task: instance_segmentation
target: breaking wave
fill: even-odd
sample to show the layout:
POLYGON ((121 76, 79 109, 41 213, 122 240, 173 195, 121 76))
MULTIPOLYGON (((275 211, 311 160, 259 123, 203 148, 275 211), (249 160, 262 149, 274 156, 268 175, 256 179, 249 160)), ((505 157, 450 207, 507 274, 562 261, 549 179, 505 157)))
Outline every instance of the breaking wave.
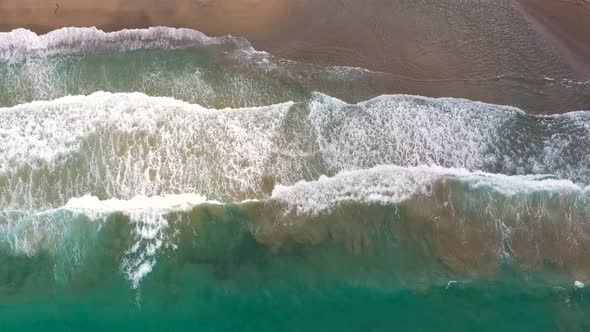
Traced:
POLYGON ((505 266, 514 267, 521 273, 550 268, 583 281, 590 279, 590 267, 585 261, 590 243, 590 112, 583 111, 547 116, 530 115, 517 108, 450 98, 430 98, 407 95, 378 95, 393 77, 356 68, 315 66, 287 61, 253 49, 245 39, 229 36, 212 38, 194 30, 157 27, 108 33, 92 28, 65 28, 40 36, 22 29, 0 34, 0 79, 0 124, 0 259, 44 259, 54 282, 82 281, 83 270, 107 271, 115 266, 136 290, 161 262, 183 265, 182 259, 213 267, 216 277, 227 278, 234 261, 256 261, 258 256, 304 257, 301 264, 313 265, 318 254, 339 264, 310 269, 387 284, 391 278, 407 281, 420 272, 437 282, 451 278, 494 275, 505 266), (160 60, 171 51, 175 61, 160 60))
POLYGON ((113 94, 100 92, 89 96, 68 97, 48 102, 38 102, 0 109, 0 137, 3 143, 0 149, 0 207, 5 208, 46 208, 62 206, 71 198, 91 194, 103 199, 129 199, 138 195, 153 196, 195 192, 223 202, 266 197, 276 184, 289 185, 301 180, 315 180, 321 175, 334 175, 340 171, 371 168, 380 165, 416 166, 431 165, 510 175, 549 175, 583 185, 590 183, 590 115, 585 111, 556 116, 530 116, 517 109, 456 99, 435 99, 401 95, 383 96, 357 104, 349 104, 316 92, 307 101, 252 108, 213 110, 167 98, 157 98, 139 94, 113 94))
POLYGON ((590 189, 575 185, 571 181, 550 179, 540 176, 508 176, 437 167, 414 167, 380 166, 371 169, 342 172, 333 177, 323 177, 315 181, 299 182, 291 186, 277 186, 266 199, 227 203, 212 201, 195 194, 186 194, 149 197, 139 196, 126 200, 113 199, 103 200, 90 196, 72 198, 62 207, 44 211, 3 211, 0 232, 5 240, 0 245, 6 251, 35 255, 40 252, 48 252, 58 260, 61 268, 68 270, 85 265, 98 235, 104 232, 119 239, 118 246, 107 251, 119 250, 121 271, 136 289, 157 264, 158 258, 166 253, 198 249, 192 254, 215 263, 226 244, 238 244, 251 238, 260 245, 277 254, 286 253, 294 244, 305 247, 333 243, 343 255, 362 256, 380 266, 386 263, 402 275, 409 266, 400 266, 399 257, 411 257, 428 261, 436 275, 447 268, 459 275, 483 275, 496 272, 501 264, 515 265, 526 270, 538 270, 551 263, 583 280, 590 274, 590 267, 583 258, 590 234, 590 189), (107 230, 114 227, 119 229, 113 233, 107 230))
POLYGON ((10 32, 0 33, 0 60, 12 62, 19 61, 31 56, 41 56, 96 53, 103 51, 118 51, 155 48, 183 48, 216 45, 224 46, 243 50, 254 51, 248 41, 243 38, 230 36, 216 37, 209 37, 198 31, 190 29, 163 27, 152 27, 145 29, 129 29, 112 32, 105 32, 96 28, 88 28, 69 27, 56 30, 43 35, 38 35, 27 29, 17 29, 10 32))

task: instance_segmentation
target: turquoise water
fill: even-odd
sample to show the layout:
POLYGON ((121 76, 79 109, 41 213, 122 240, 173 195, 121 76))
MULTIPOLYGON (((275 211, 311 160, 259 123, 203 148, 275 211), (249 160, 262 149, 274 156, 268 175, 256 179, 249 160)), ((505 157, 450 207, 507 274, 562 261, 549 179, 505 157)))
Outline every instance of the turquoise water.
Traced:
MULTIPOLYGON (((256 215, 263 208, 259 206, 242 207, 228 206, 197 209, 177 219, 177 248, 161 251, 153 271, 134 289, 120 271, 121 257, 134 240, 129 220, 122 216, 112 216, 100 227, 84 218, 67 221, 69 232, 60 239, 59 245, 64 247, 58 257, 48 252, 40 252, 31 257, 2 254, 2 296, 0 317, 7 330, 36 329, 56 331, 71 330, 136 329, 157 330, 164 328, 179 330, 193 329, 206 330, 388 330, 395 328, 414 330, 435 330, 443 326, 451 330, 467 331, 476 328, 486 331, 533 329, 543 331, 587 329, 590 323, 587 314, 590 307, 588 291, 574 287, 548 272, 541 277, 535 273, 523 273, 505 264, 493 276, 469 277, 446 268, 430 253, 424 253, 403 229, 394 226, 394 231, 382 225, 367 241, 380 241, 369 250, 351 254, 337 238, 317 244, 285 243, 279 251, 270 250, 245 231, 241 223, 250 218, 243 208, 256 215), (78 250, 80 263, 64 262, 78 250)), ((393 211, 369 208, 363 209, 369 229, 373 220, 389 220, 393 211)))
MULTIPOLYGON (((344 67, 323 67, 284 60, 253 50, 245 39, 231 37, 209 38, 195 31, 164 28, 110 33, 72 28, 41 36, 22 30, 0 35, 0 253, 0 331, 162 331, 332 331, 587 331, 590 323, 590 263, 590 112, 582 110, 560 115, 530 115, 518 108, 458 99, 383 94, 393 82, 391 75, 344 67)), ((586 98, 578 87, 550 87, 567 97, 586 98)))
POLYGON ((438 330, 442 326, 455 331, 469 331, 476 328, 486 331, 517 331, 531 328, 540 331, 571 330, 588 330, 587 314, 589 307, 582 295, 571 290, 549 290, 545 287, 524 286, 520 283, 479 283, 447 289, 441 286, 418 290, 404 288, 392 289, 378 289, 335 282, 295 283, 283 282, 278 285, 236 292, 233 286, 224 287, 221 280, 208 289, 192 285, 196 275, 207 274, 194 265, 173 271, 181 276, 161 280, 168 286, 151 283, 141 293, 141 309, 136 305, 134 299, 137 295, 132 293, 121 284, 113 283, 106 294, 104 289, 97 290, 100 294, 84 292, 58 298, 30 300, 25 302, 12 302, 9 309, 3 310, 4 328, 18 330, 42 329, 52 331, 102 330, 106 329, 155 331, 163 329, 184 330, 190 329, 207 330, 328 330, 438 330), (185 284, 178 281, 184 276, 185 284))

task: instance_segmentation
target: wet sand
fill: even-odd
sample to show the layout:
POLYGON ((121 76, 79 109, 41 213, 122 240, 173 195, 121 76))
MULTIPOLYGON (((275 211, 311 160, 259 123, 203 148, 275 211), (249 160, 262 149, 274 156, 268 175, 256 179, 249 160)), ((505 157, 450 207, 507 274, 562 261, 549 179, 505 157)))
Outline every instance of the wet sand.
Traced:
POLYGON ((550 1, 528 0, 516 0, 519 6, 535 26, 555 42, 565 54, 571 65, 575 68, 580 79, 590 79, 590 0, 572 0, 550 1))
POLYGON ((366 0, 183 0, 167 3, 155 0, 90 0, 24 1, 0 0, 0 30, 8 31, 21 26, 41 33, 65 26, 96 26, 104 30, 114 30, 162 25, 194 28, 210 35, 232 34, 245 36, 257 48, 285 58, 325 65, 347 65, 388 73, 396 79, 387 90, 391 93, 403 93, 442 97, 460 97, 501 104, 515 105, 535 113, 557 113, 590 108, 590 87, 576 87, 565 96, 562 90, 570 87, 548 86, 548 82, 558 82, 563 79, 590 80, 590 23, 590 10, 584 9, 584 0, 579 4, 557 0, 500 0, 494 1, 420 0, 366 0))

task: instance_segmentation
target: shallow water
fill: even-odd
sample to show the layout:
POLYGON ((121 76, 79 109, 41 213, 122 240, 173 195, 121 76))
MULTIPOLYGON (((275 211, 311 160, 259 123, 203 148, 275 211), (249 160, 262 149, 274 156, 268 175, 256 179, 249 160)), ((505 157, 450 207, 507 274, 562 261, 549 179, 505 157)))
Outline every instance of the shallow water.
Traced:
MULTIPOLYGON (((383 94, 393 76, 351 67, 324 67, 284 60, 252 49, 246 39, 230 37, 209 38, 195 31, 158 28, 106 34, 93 29, 66 29, 41 37, 23 30, 0 35, 0 277, 0 326, 3 330, 187 330, 441 330, 503 330, 576 331, 590 329, 588 291, 580 285, 590 280, 590 113, 583 110, 556 115, 531 115, 518 108, 460 99, 383 94)), ((587 97, 577 86, 544 79, 535 83, 559 92, 564 98, 587 97)))
POLYGON ((101 41, 101 33, 91 30, 70 30, 66 28, 41 37, 22 30, 5 34, 3 46, 0 47, 0 92, 0 106, 10 106, 36 100, 49 100, 68 95, 89 94, 98 91, 123 92, 141 92, 154 96, 166 96, 212 108, 259 106, 294 100, 300 100, 313 91, 319 91, 349 102, 358 102, 384 94, 410 94, 420 91, 432 96, 480 96, 487 101, 519 107, 530 113, 556 114, 588 109, 590 104, 590 82, 571 79, 567 73, 538 72, 534 74, 520 70, 459 76, 431 77, 416 77, 410 74, 372 71, 355 67, 325 67, 286 60, 253 49, 246 39, 235 37, 210 38, 192 30, 178 30, 176 35, 165 29, 146 30, 144 39, 135 39, 132 33, 120 33, 101 41), (100 41, 84 42, 85 38, 95 38, 100 41), (484 96, 480 91, 489 91, 484 96))

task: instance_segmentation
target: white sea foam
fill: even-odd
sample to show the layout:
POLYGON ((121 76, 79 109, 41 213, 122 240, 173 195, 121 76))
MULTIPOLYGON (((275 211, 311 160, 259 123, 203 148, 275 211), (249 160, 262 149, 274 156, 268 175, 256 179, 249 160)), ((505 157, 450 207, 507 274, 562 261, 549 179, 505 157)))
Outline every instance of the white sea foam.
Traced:
POLYGON ((126 252, 121 263, 121 269, 134 288, 138 288, 142 279, 152 271, 157 261, 157 255, 162 247, 170 248, 176 246, 166 234, 166 230, 170 225, 165 215, 173 211, 187 211, 201 204, 220 204, 214 201, 208 201, 204 196, 186 193, 185 194, 149 197, 143 196, 138 196, 128 200, 113 199, 101 200, 96 197, 88 196, 77 198, 72 198, 62 209, 87 216, 92 219, 102 220, 115 213, 121 213, 128 216, 134 226, 133 230, 134 242, 126 252))
POLYGON ((326 160, 337 169, 365 168, 383 164, 414 165, 435 164, 448 167, 461 167, 473 170, 482 169, 487 161, 501 156, 487 155, 487 146, 493 142, 499 130, 504 124, 515 120, 516 116, 524 112, 514 108, 449 98, 439 99, 402 95, 382 96, 354 105, 349 105, 337 99, 321 94, 315 94, 310 104, 310 118, 315 129, 322 152, 326 160))
MULTIPOLYGON (((279 220, 282 225, 302 225, 318 217, 328 227, 336 220, 355 223, 355 218, 336 212, 343 207, 348 215, 350 208, 358 209, 369 206, 377 206, 393 209, 396 213, 404 210, 403 220, 392 219, 408 223, 423 222, 435 228, 440 224, 443 229, 472 234, 477 233, 489 234, 497 245, 490 248, 499 261, 511 262, 524 252, 514 253, 513 242, 521 243, 523 235, 540 247, 544 244, 536 242, 541 233, 556 225, 560 244, 569 249, 568 253, 577 253, 587 240, 587 225, 590 220, 590 187, 583 188, 567 180, 548 179, 542 176, 508 176, 433 166, 402 167, 396 166, 380 166, 366 170, 344 171, 333 177, 323 177, 316 181, 300 182, 291 186, 277 186, 270 200, 283 208, 283 215, 279 220), (337 218, 330 218, 333 212, 337 218)), ((364 220, 361 216, 358 226, 362 227, 364 220)), ((366 218, 371 218, 369 212, 366 218)))
POLYGON ((112 32, 105 32, 94 27, 90 28, 65 27, 40 36, 29 30, 19 28, 10 32, 0 33, 0 60, 7 61, 14 61, 33 54, 38 55, 44 55, 92 52, 104 50, 127 50, 151 48, 167 48, 203 46, 217 44, 234 44, 239 49, 254 51, 245 39, 231 36, 217 37, 209 37, 198 31, 190 29, 181 29, 166 27, 152 27, 145 29, 128 29, 112 32))
POLYGON ((220 204, 219 202, 208 200, 203 196, 191 193, 147 197, 139 195, 128 200, 114 199, 101 200, 93 196, 87 196, 72 198, 63 207, 36 213, 24 211, 0 211, 0 246, 8 245, 16 254, 34 255, 41 250, 50 252, 58 258, 66 260, 68 265, 79 265, 88 241, 83 235, 88 229, 87 221, 92 221, 95 227, 90 229, 99 230, 101 226, 109 217, 119 214, 126 216, 130 222, 133 241, 124 253, 121 262, 121 271, 131 283, 134 288, 138 288, 143 278, 151 272, 157 262, 160 251, 165 248, 174 250, 176 245, 169 229, 172 225, 168 215, 173 212, 185 212, 204 204, 220 204), (86 225, 80 234, 76 229, 76 225, 80 220, 86 225))
POLYGON ((162 27, 104 32, 95 28, 80 28, 68 27, 41 35, 22 29, 0 34, 0 92, 0 104, 14 105, 32 100, 45 100, 59 98, 67 95, 90 94, 96 91, 126 92, 133 91, 172 97, 199 104, 216 107, 221 103, 232 107, 264 105, 301 97, 304 92, 300 87, 324 86, 327 81, 339 91, 343 81, 359 79, 367 75, 382 75, 359 68, 337 66, 325 67, 277 58, 265 52, 254 50, 246 39, 232 36, 208 37, 195 30, 162 27), (154 50, 159 50, 135 53, 119 54, 127 50, 154 50), (194 56, 187 56, 187 52, 179 51, 187 49, 207 50, 191 52, 194 56), (165 50, 167 61, 162 61, 162 50, 165 50), (123 65, 129 61, 133 66, 123 65))
POLYGON ((113 199, 101 200, 97 197, 88 195, 76 198, 71 198, 68 202, 62 209, 77 212, 81 212, 94 218, 104 217, 116 212, 121 212, 131 216, 137 213, 142 214, 148 212, 166 213, 172 211, 186 211, 191 209, 197 205, 207 203, 213 204, 219 202, 213 201, 208 201, 204 196, 188 193, 183 194, 160 196, 136 196, 129 200, 113 199))
MULTIPOLYGON (((456 99, 435 99, 412 96, 383 96, 357 104, 349 104, 316 92, 309 101, 300 104, 286 103, 256 108, 211 110, 169 98, 151 97, 138 93, 114 94, 101 92, 86 96, 66 97, 48 102, 35 102, 0 110, 0 176, 2 180, 0 206, 6 209, 38 208, 45 209, 64 205, 70 198, 90 194, 103 198, 130 199, 138 195, 151 196, 197 191, 217 200, 228 201, 266 197, 274 183, 288 186, 300 180, 313 180, 324 174, 335 174, 342 171, 366 169, 380 165, 397 165, 401 167, 428 165, 497 173, 506 171, 507 175, 548 174, 586 186, 590 175, 590 130, 587 112, 547 117, 531 117, 517 109, 456 99)), ((485 186, 485 177, 476 181, 485 186)))
POLYGON ((263 178, 273 166, 270 160, 274 147, 274 140, 285 115, 292 103, 244 109, 211 110, 168 98, 156 98, 136 93, 128 94, 113 94, 100 92, 92 95, 67 97, 49 102, 37 102, 0 110, 0 177, 3 173, 6 180, 0 200, 0 206, 18 208, 40 206, 46 208, 62 205, 70 198, 90 193, 101 197, 128 199, 138 195, 150 196, 186 192, 202 192, 214 197, 221 197, 238 192, 248 193, 258 192, 263 178))
POLYGON ((344 171, 333 177, 323 176, 316 181, 302 181, 290 186, 277 186, 273 192, 271 199, 286 204, 289 208, 286 212, 294 211, 304 214, 315 214, 332 209, 343 203, 388 204, 394 204, 405 200, 419 193, 427 193, 429 189, 428 185, 445 174, 461 173, 461 170, 448 170, 440 168, 432 168, 423 166, 414 168, 407 168, 396 166, 379 166, 368 170, 344 171))
POLYGON ((574 112, 562 115, 544 116, 531 116, 516 108, 489 104, 454 98, 432 98, 403 95, 386 95, 356 104, 349 104, 317 92, 311 100, 309 117, 323 157, 334 170, 369 168, 378 165, 393 164, 402 166, 437 165, 452 168, 465 168, 473 171, 482 170, 496 173, 519 174, 551 174, 585 184, 590 183, 590 112, 574 112))
MULTIPOLYGON (((368 169, 343 171, 332 177, 324 176, 315 181, 301 181, 290 186, 278 185, 266 202, 274 206, 280 206, 285 216, 294 214, 300 216, 311 217, 330 212, 345 204, 380 205, 394 205, 415 199, 436 200, 434 188, 443 185, 450 199, 468 192, 468 196, 477 199, 477 211, 482 210, 482 214, 491 225, 483 225, 479 227, 499 227, 509 246, 512 226, 506 226, 506 219, 518 219, 531 214, 543 219, 545 215, 556 214, 561 223, 577 216, 590 216, 590 189, 580 187, 567 180, 558 180, 544 176, 511 176, 432 166, 403 167, 388 165, 368 169), (561 205, 543 206, 543 200, 552 200, 556 197, 564 197, 556 201, 561 205), (540 213, 533 211, 531 202, 542 202, 540 213), (494 204, 505 204, 495 210, 494 204), (582 205, 576 205, 576 199, 581 200, 582 205)), ((58 251, 67 235, 63 235, 71 226, 71 217, 80 216, 101 222, 118 213, 127 216, 132 226, 133 241, 124 253, 121 263, 121 270, 134 288, 138 288, 143 280, 153 270, 163 247, 174 250, 176 246, 170 228, 174 223, 170 221, 171 212, 189 211, 202 204, 223 204, 192 193, 185 193, 177 195, 139 196, 127 200, 119 199, 101 199, 89 195, 70 199, 63 207, 39 214, 35 217, 29 214, 24 215, 25 219, 14 223, 0 223, 0 234, 5 234, 15 251, 33 255, 41 246, 54 245, 58 251)), ((284 218, 283 221, 298 222, 298 218, 284 218)), ((459 198, 452 205, 457 205, 465 198, 459 198)), ((252 202, 245 200, 236 204, 252 202)))
POLYGON ((453 180, 464 183, 464 190, 471 188, 477 190, 487 190, 505 196, 514 196, 522 194, 545 193, 551 194, 570 193, 585 195, 589 190, 575 184, 568 180, 559 180, 538 176, 511 176, 478 172, 470 172, 464 169, 445 168, 437 166, 427 166, 405 167, 387 165, 367 169, 341 172, 333 177, 322 177, 315 181, 302 181, 290 186, 277 186, 272 194, 271 200, 281 203, 287 207, 285 213, 291 212, 314 215, 332 210, 345 203, 378 204, 384 205, 395 204, 421 196, 431 196, 433 187, 437 182, 453 180))

